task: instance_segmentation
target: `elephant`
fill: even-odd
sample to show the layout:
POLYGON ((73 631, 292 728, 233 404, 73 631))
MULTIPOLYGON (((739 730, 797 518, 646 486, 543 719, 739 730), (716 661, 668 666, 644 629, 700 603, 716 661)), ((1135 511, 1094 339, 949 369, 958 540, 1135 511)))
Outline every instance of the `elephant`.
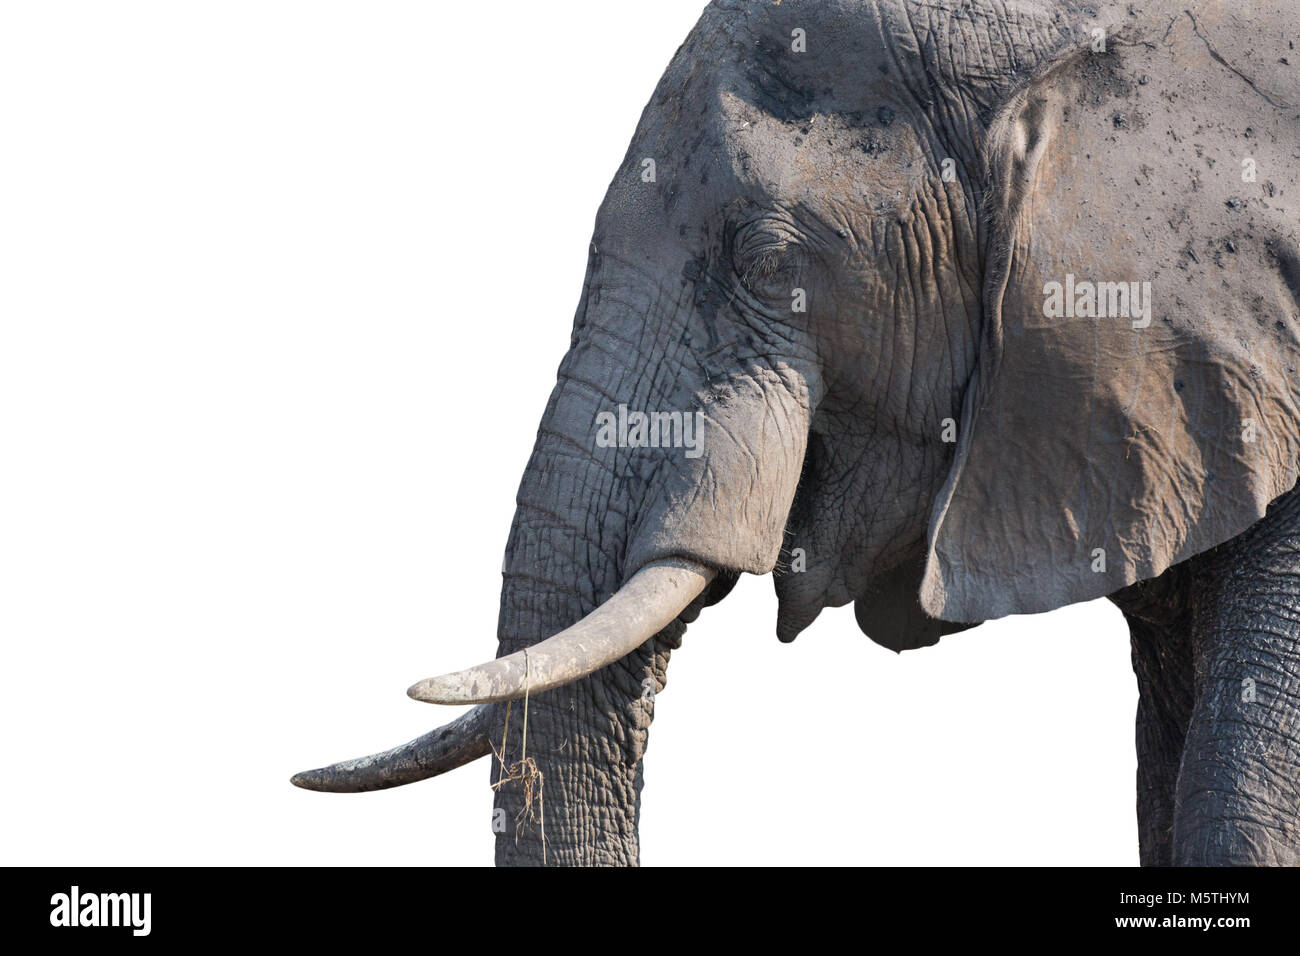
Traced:
POLYGON ((598 211, 573 329, 521 483, 505 553, 496 660, 415 684, 407 693, 421 701, 475 706, 461 718, 397 749, 295 775, 303 789, 356 793, 424 780, 491 754, 498 865, 637 865, 642 760, 658 693, 687 625, 726 596, 741 574, 772 575, 779 602, 775 634, 790 643, 826 609, 852 603, 862 632, 895 652, 921 648, 989 620, 1109 597, 1126 617, 1139 693, 1136 728, 1139 859, 1143 865, 1271 865, 1300 863, 1300 132, 1300 1, 1109 3, 1037 0, 714 0, 671 60, 598 211))

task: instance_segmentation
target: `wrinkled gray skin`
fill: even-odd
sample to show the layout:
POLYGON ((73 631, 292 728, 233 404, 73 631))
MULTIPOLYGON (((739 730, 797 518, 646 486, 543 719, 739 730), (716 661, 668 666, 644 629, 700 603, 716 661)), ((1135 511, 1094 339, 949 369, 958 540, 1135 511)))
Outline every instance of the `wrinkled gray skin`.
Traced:
MULTIPOLYGON (((1111 594, 1130 622, 1140 689, 1138 803, 1143 863, 1296 863, 1300 852, 1300 503, 1285 494, 1296 482, 1297 208, 1300 12, 1294 2, 1257 4, 1248 25, 1221 4, 715 1, 671 61, 599 211, 575 326, 522 483, 506 556, 498 655, 528 647, 580 619, 650 561, 680 555, 721 571, 684 620, 723 597, 740 572, 776 574, 779 639, 789 642, 827 607, 855 601, 863 631, 893 649, 917 648, 984 619, 1111 594), (1042 282, 1066 274, 1154 282, 1152 326, 1135 330, 1126 318, 1043 319, 1042 282), (705 453, 692 460, 679 449, 596 447, 596 416, 623 403, 634 409, 705 411, 705 453), (1266 438, 1244 445, 1240 422, 1252 416, 1266 438), (1258 156, 1258 181, 1241 180, 1243 156, 1258 156), (1106 52, 1088 46, 1095 26, 1107 30, 1106 52), (807 311, 792 311, 792 289, 805 289, 807 311), (806 31, 807 52, 791 50, 794 29, 806 31), (946 418, 959 425, 959 442, 944 441, 946 418), (645 158, 655 160, 655 182, 642 179, 645 158)), ((546 863, 635 865, 641 769, 657 692, 686 625, 680 621, 618 663, 529 701, 528 750, 544 773, 546 863)), ((509 826, 497 839, 498 864, 542 864, 540 829, 509 826)), ((519 787, 505 786, 495 800, 512 822, 522 807, 519 787)), ((494 704, 488 734, 499 745, 506 708, 494 704)), ((514 704, 508 752, 519 755, 520 704, 514 704)))

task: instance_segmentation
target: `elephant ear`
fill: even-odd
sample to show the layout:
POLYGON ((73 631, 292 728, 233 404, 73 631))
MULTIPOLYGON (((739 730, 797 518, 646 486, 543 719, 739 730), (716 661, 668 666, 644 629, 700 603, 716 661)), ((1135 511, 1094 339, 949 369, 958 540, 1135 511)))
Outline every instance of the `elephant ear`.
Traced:
POLYGON ((955 463, 932 514, 920 605, 932 616, 957 621, 1038 612, 1106 595, 1233 537, 1263 516, 1270 501, 1296 485, 1300 427, 1300 267, 1297 244, 1300 91, 1271 49, 1250 55, 1257 32, 1189 18, 1171 21, 1165 39, 1078 53, 1024 85, 992 122, 987 147, 985 320, 975 374, 966 392, 955 463), (1125 283, 1102 289, 1101 304, 1089 311, 1087 283, 1125 283), (1249 81, 1228 62, 1251 65, 1249 81))

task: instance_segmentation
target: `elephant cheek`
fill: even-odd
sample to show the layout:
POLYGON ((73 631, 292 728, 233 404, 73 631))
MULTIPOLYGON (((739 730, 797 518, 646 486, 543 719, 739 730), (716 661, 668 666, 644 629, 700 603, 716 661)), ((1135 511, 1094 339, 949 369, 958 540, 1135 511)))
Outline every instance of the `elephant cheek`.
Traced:
POLYGON ((721 570, 765 574, 774 570, 781 552, 785 526, 798 485, 807 445, 813 398, 806 379, 784 368, 737 376, 712 391, 703 405, 703 442, 699 457, 674 456, 664 462, 662 480, 656 484, 650 505, 638 516, 624 565, 628 574, 658 558, 684 556, 721 570))

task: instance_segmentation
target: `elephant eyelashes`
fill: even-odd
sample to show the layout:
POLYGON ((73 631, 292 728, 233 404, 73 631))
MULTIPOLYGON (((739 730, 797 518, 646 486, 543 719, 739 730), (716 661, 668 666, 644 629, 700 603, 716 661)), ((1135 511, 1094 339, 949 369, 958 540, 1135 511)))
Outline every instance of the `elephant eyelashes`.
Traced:
POLYGON ((740 270, 741 282, 754 292, 782 291, 778 287, 784 288, 785 280, 793 277, 796 270, 792 255, 788 255, 788 250, 782 247, 763 250, 740 270))
POLYGON ((736 235, 733 252, 733 264, 742 285, 753 294, 764 296, 787 296, 803 263, 803 250, 792 230, 783 224, 751 223, 741 228, 736 235))

